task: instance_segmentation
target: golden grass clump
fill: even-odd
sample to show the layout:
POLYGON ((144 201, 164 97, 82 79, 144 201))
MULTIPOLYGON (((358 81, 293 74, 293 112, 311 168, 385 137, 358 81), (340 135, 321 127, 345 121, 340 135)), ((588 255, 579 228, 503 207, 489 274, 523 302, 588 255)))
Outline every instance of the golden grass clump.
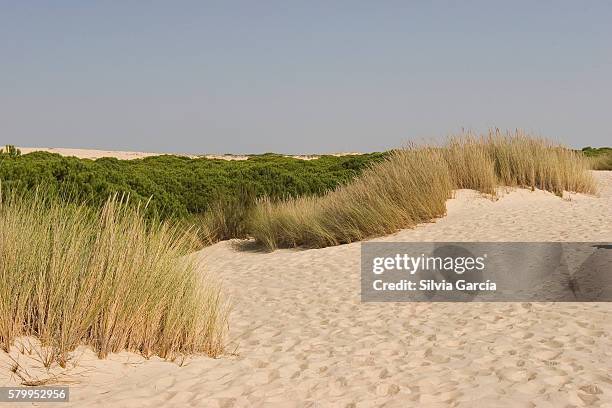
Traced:
POLYGON ((249 230, 258 242, 270 250, 280 247, 322 247, 347 243, 386 234, 443 216, 446 212, 445 203, 455 189, 474 189, 486 194, 495 195, 498 186, 522 187, 547 190, 560 196, 564 191, 595 193, 595 183, 588 169, 588 164, 581 154, 539 138, 533 138, 520 131, 503 133, 496 129, 486 135, 464 134, 451 138, 446 146, 440 147, 427 146, 421 147, 412 146, 392 152, 388 159, 371 167, 352 183, 341 186, 321 197, 304 197, 275 202, 264 198, 259 201, 251 216, 249 230))
POLYGON ((546 190, 560 196, 566 191, 586 193, 595 193, 596 189, 594 180, 588 171, 589 163, 581 154, 570 149, 553 143, 545 139, 530 136, 523 131, 507 132, 503 133, 496 129, 485 135, 478 136, 468 132, 451 138, 447 147, 444 147, 445 157, 452 175, 454 188, 468 188, 495 195, 495 189, 499 186, 507 186, 546 190))
POLYGON ((111 198, 99 212, 82 205, 67 204, 47 197, 39 191, 30 195, 4 194, 0 206, 0 346, 7 351, 17 336, 36 336, 50 352, 46 359, 48 364, 54 361, 64 366, 69 352, 81 344, 90 345, 102 358, 111 352, 126 350, 169 358, 189 353, 204 353, 214 356, 222 352, 226 315, 226 310, 217 285, 199 275, 193 258, 185 256, 194 249, 194 235, 164 223, 145 219, 141 209, 126 205, 126 200, 111 198))
POLYGON ((274 203, 267 199, 260 200, 251 217, 251 234, 267 248, 303 246, 312 247, 322 247, 361 240, 369 236, 388 234, 402 227, 411 226, 445 214, 445 200, 450 197, 452 190, 448 169, 444 163, 441 152, 434 149, 407 149, 392 152, 388 160, 374 165, 352 183, 339 187, 322 197, 303 197, 274 203))

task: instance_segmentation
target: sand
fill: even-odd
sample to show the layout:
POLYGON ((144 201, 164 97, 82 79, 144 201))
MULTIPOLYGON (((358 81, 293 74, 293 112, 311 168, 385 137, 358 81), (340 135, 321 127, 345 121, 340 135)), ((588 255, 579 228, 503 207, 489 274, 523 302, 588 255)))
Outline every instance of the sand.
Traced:
MULTIPOLYGON (((217 359, 199 357, 187 359, 182 366, 155 358, 147 361, 129 352, 98 361, 90 350, 82 348, 75 353, 77 365, 62 379, 76 382, 71 385, 71 406, 128 406, 269 407, 375 407, 560 407, 573 406, 612 407, 612 303, 480 303, 360 304, 359 243, 315 250, 279 250, 269 254, 249 251, 232 242, 221 242, 198 253, 209 272, 222 278, 233 299, 230 354, 217 359)), ((440 220, 376 240, 391 241, 612 241, 612 172, 596 172, 601 189, 600 196, 568 195, 564 200, 542 191, 513 190, 494 202, 472 191, 459 191, 448 203, 448 215, 440 220)), ((1 355, 0 385, 18 383, 5 366, 9 364, 6 354, 1 355)), ((36 360, 15 350, 11 353, 33 371, 36 360)))
MULTIPOLYGON (((202 158, 228 160, 246 160, 252 156, 248 155, 222 154, 212 154, 190 155, 179 153, 162 153, 144 152, 122 151, 113 151, 90 149, 60 148, 34 147, 18 147, 23 154, 41 151, 58 154, 63 156, 87 159, 97 159, 105 157, 110 157, 122 160, 127 160, 140 159, 148 157, 169 154, 192 158, 202 158)), ((284 155, 282 156, 305 160, 312 160, 320 157, 320 155, 284 155)), ((329 153, 329 155, 337 156, 358 155, 362 153, 350 152, 344 152, 342 153, 329 153)))

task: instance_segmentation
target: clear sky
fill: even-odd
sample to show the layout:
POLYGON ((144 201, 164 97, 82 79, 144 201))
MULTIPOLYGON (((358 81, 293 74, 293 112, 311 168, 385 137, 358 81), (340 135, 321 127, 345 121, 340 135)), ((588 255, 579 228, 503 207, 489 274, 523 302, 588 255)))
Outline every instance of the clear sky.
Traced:
POLYGON ((26 146, 73 147, 124 150, 213 153, 373 151, 402 145, 407 141, 444 136, 462 129, 523 128, 573 146, 612 145, 612 2, 590 1, 227 1, 0 1, 0 142, 26 146))

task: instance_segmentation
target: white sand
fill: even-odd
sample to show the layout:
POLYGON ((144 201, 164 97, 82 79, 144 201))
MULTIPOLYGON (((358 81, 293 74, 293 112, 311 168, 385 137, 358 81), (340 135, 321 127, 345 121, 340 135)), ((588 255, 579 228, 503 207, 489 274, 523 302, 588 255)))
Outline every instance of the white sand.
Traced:
MULTIPOLYGON (((230 327, 237 355, 218 359, 192 358, 183 366, 126 353, 98 361, 89 350, 82 350, 79 365, 66 378, 79 382, 70 386, 73 406, 184 406, 213 407, 252 406, 301 407, 305 406, 466 407, 556 407, 575 406, 612 407, 612 304, 476 303, 360 304, 359 243, 316 250, 281 250, 271 253, 237 251, 229 241, 201 250, 208 269, 223 278, 235 301, 230 327)), ((448 204, 448 215, 441 220, 379 239, 383 241, 612 241, 612 172, 597 172, 602 191, 598 198, 572 194, 567 201, 541 191, 512 191, 494 203, 470 191, 461 191, 448 204)), ((5 367, 8 357, 1 354, 0 384, 16 383, 5 367)), ((27 366, 28 358, 13 351, 27 366)))
MULTIPOLYGON (((234 160, 246 160, 251 156, 247 155, 224 154, 226 155, 215 154, 189 155, 178 153, 162 153, 144 152, 122 151, 113 151, 89 149, 61 148, 35 147, 17 147, 24 154, 41 151, 59 154, 63 156, 83 158, 84 159, 96 159, 106 157, 116 158, 122 160, 128 160, 139 159, 147 157, 168 154, 176 155, 193 158, 200 158, 202 157, 211 159, 234 160)), ((290 157, 303 160, 311 160, 320 157, 320 155, 283 155, 286 157, 290 157)), ((330 155, 336 156, 357 155, 362 153, 347 152, 345 153, 330 153, 330 155)))

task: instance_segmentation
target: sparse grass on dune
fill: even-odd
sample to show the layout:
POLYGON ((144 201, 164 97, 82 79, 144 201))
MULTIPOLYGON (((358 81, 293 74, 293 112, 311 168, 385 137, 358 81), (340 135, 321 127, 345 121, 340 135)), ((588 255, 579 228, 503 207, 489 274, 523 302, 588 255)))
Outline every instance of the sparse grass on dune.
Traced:
POLYGON ((451 195, 454 188, 474 189, 494 196, 498 185, 548 190, 560 196, 565 191, 594 193, 596 189, 594 180, 588 170, 588 164, 581 154, 539 138, 533 138, 519 131, 502 133, 497 130, 481 136, 465 134, 452 138, 445 147, 410 147, 394 151, 385 161, 374 165, 351 183, 337 188, 322 197, 306 197, 274 202, 268 199, 261 199, 253 212, 250 223, 250 231, 257 241, 269 249, 300 246, 321 247, 357 241, 370 237, 388 234, 445 215, 445 202, 451 195))
POLYGON ((82 205, 66 204, 46 197, 41 191, 28 195, 5 193, 0 206, 0 346, 7 351, 16 337, 32 335, 39 338, 48 351, 44 363, 58 362, 63 367, 70 351, 80 344, 90 345, 102 358, 111 352, 126 350, 169 358, 188 353, 204 353, 215 356, 222 352, 226 317, 226 310, 217 285, 199 275, 194 260, 187 255, 194 249, 194 235, 167 224, 144 219, 142 209, 135 208, 116 198, 110 199, 100 211, 82 205))

